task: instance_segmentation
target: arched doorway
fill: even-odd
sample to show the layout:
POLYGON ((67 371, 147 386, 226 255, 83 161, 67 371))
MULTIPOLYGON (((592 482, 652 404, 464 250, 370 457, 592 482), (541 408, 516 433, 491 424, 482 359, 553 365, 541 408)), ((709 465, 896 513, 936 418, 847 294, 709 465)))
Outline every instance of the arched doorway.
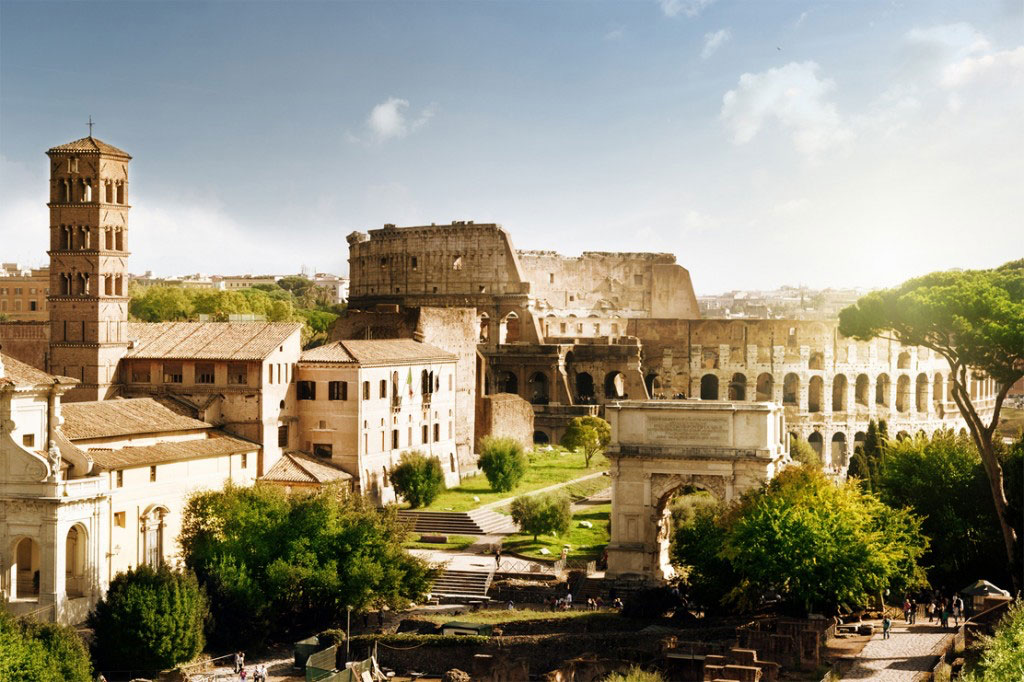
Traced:
POLYGON ((575 385, 577 398, 578 402, 586 404, 594 402, 595 392, 593 377, 588 372, 582 372, 575 375, 575 385))
POLYGON ((807 441, 819 456, 821 459, 823 455, 823 437, 821 433, 817 431, 814 431, 809 434, 807 441))
POLYGON ((833 379, 832 402, 832 408, 833 412, 845 412, 847 408, 847 390, 848 386, 846 377, 842 374, 838 374, 833 379))
POLYGON ((530 377, 528 383, 528 392, 530 396, 530 403, 538 405, 545 405, 549 403, 549 384, 547 376, 541 372, 535 372, 530 377))
POLYGON ((87 548, 87 534, 83 526, 77 524, 69 529, 65 542, 65 589, 68 597, 82 597, 87 593, 88 589, 86 578, 87 548))
POLYGON ((729 401, 742 401, 746 400, 746 396, 747 380, 745 375, 741 373, 737 373, 733 375, 728 387, 729 401))
POLYGON ((626 397, 625 390, 625 379, 621 372, 615 371, 607 373, 604 384, 605 395, 606 399, 621 399, 626 397))
POLYGON ((866 433, 862 431, 859 431, 855 434, 853 443, 854 447, 855 452, 859 447, 862 451, 866 442, 866 433))
POLYGON ((832 466, 845 467, 848 462, 848 457, 846 435, 842 432, 838 432, 833 435, 831 445, 831 462, 832 466))
POLYGON ((897 411, 901 413, 906 413, 909 409, 911 398, 910 378, 905 375, 901 375, 898 379, 897 384, 896 407, 897 411))
POLYGON ((504 393, 518 394, 518 378, 513 372, 507 371, 498 372, 497 392, 504 393))
POLYGON ((31 538, 25 537, 16 542, 13 555, 14 561, 11 567, 12 581, 11 579, 12 589, 11 599, 38 599, 40 579, 40 547, 38 542, 31 538))
POLYGON ((814 413, 822 411, 823 380, 821 376, 812 376, 809 382, 808 393, 808 411, 814 413))
POLYGON ((550 443, 550 439, 547 433, 542 430, 535 430, 533 434, 533 442, 539 445, 546 444, 550 443))
POLYGON ((888 375, 884 373, 879 375, 876 382, 875 401, 876 405, 888 408, 889 403, 890 383, 890 379, 888 375))
POLYGON ((800 384, 800 379, 798 375, 794 373, 789 373, 784 376, 783 397, 783 405, 798 406, 799 402, 800 384))
POLYGON ((503 344, 516 343, 520 341, 521 335, 521 326, 519 316, 514 312, 509 312, 502 321, 499 336, 499 342, 503 344))
POLYGON ((673 525, 672 502, 682 495, 693 493, 705 493, 712 499, 712 504, 726 501, 727 491, 725 480, 721 477, 702 475, 656 474, 651 477, 651 487, 652 497, 655 502, 653 512, 649 518, 654 523, 653 538, 656 544, 660 578, 667 579, 673 577, 675 571, 670 558, 670 549, 673 536, 673 525))
POLYGON ((861 374, 857 376, 855 387, 855 403, 860 406, 867 407, 869 406, 869 377, 865 374, 861 374))
POLYGON ((713 374, 707 374, 701 377, 700 390, 700 400, 718 400, 719 394, 719 380, 717 376, 713 374))
POLYGON ((773 400, 773 387, 774 381, 773 376, 769 373, 762 373, 757 377, 756 384, 756 399, 759 403, 773 400))
POLYGON ((917 377, 915 391, 915 403, 916 411, 920 413, 926 413, 928 410, 928 396, 929 380, 926 374, 922 373, 917 377))
POLYGON ((657 374, 651 371, 645 378, 645 383, 648 391, 648 395, 652 398, 660 396, 662 387, 661 382, 657 374))

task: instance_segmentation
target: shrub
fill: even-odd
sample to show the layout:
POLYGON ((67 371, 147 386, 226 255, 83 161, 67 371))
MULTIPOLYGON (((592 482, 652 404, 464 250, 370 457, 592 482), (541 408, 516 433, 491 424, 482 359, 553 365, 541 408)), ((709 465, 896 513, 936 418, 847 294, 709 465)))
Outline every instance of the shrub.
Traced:
POLYGON ((616 672, 604 678, 603 682, 665 682, 665 678, 658 671, 647 671, 639 666, 634 665, 627 672, 616 672))
POLYGON ((792 438, 790 446, 790 455, 793 460, 800 463, 805 466, 817 469, 822 469, 822 460, 817 452, 807 441, 797 438, 792 438))
POLYGON ((610 441, 611 431, 610 424, 604 419, 594 416, 585 416, 571 419, 560 443, 569 450, 578 450, 584 455, 585 467, 589 469, 592 457, 601 451, 610 441))
POLYGON ((511 516, 522 532, 533 535, 536 542, 538 535, 562 535, 568 531, 572 521, 572 517, 569 498, 563 495, 534 495, 517 497, 511 504, 511 516))
POLYGON ((1021 650, 1021 644, 1024 640, 1024 603, 1018 600, 1009 609, 997 625, 993 637, 982 636, 983 651, 977 663, 960 678, 965 682, 1016 682, 1024 678, 1024 655, 1021 650))
POLYGON ((87 620, 94 632, 93 653, 98 669, 142 669, 155 671, 169 668, 191 660, 202 651, 205 643, 204 628, 208 615, 207 600, 194 575, 188 572, 174 571, 165 566, 155 569, 148 566, 141 566, 114 577, 104 599, 100 601, 87 620))
POLYGON ((91 682, 91 663, 85 645, 73 628, 50 623, 41 624, 18 619, 0 608, 0 680, 7 682, 91 682))
POLYGON ((497 492, 505 492, 513 490, 525 475, 528 465, 528 459, 524 452, 521 444, 514 439, 506 437, 488 437, 483 439, 481 446, 482 453, 479 459, 479 467, 484 473, 492 489, 497 492))
POLYGON ((445 487, 443 469, 437 458, 427 456, 418 451, 412 451, 403 454, 398 465, 392 470, 391 481, 396 491, 400 495, 414 508, 430 505, 445 487))

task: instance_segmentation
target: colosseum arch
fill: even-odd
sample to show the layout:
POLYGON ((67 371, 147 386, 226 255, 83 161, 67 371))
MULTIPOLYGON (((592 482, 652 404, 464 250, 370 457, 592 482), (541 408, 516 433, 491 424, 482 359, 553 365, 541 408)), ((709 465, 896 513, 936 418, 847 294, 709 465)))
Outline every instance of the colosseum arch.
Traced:
POLYGON ((550 399, 550 393, 548 377, 542 372, 534 372, 530 377, 527 384, 527 390, 530 397, 530 403, 537 405, 545 405, 549 403, 550 399))
POLYGON ((499 333, 499 343, 504 344, 518 343, 521 339, 521 322, 517 313, 511 311, 501 321, 499 333))
POLYGON ((917 376, 915 391, 915 404, 917 412, 924 413, 929 411, 928 398, 929 380, 926 374, 922 373, 917 376))
POLYGON ((812 376, 808 385, 808 412, 822 412, 824 386, 822 376, 812 376))
POLYGON ((865 407, 869 406, 869 399, 870 381, 868 376, 862 373, 857 376, 855 386, 855 404, 865 407))
POLYGON ((580 372, 575 375, 575 387, 577 399, 583 402, 590 401, 595 397, 595 388, 593 378, 591 374, 587 372, 580 372))
POLYGON ((946 400, 945 393, 944 378, 942 374, 937 372, 934 376, 933 383, 933 401, 939 409, 939 416, 942 417, 942 403, 946 400))
POLYGON ((843 412, 847 411, 847 390, 848 386, 846 376, 842 374, 836 374, 833 379, 832 400, 832 408, 833 412, 843 412))
POLYGON ((742 401, 746 400, 747 384, 747 380, 745 375, 741 373, 737 373, 733 375, 728 387, 728 399, 731 401, 742 401))
POLYGON ((849 453, 847 449, 847 442, 845 433, 840 431, 833 434, 831 444, 831 462, 832 466, 846 466, 849 459, 849 453))
POLYGON ((713 374, 706 374, 701 377, 700 388, 700 400, 719 400, 719 380, 717 376, 713 374))
POLYGON ((875 403, 880 406, 888 407, 889 403, 889 396, 891 388, 891 382, 887 373, 881 373, 876 380, 875 403))
POLYGON ((505 393, 518 394, 518 379, 515 373, 508 371, 503 371, 498 374, 497 385, 497 393, 505 393))
POLYGON ((823 461, 824 457, 824 446, 822 434, 818 431, 812 431, 808 436, 807 441, 823 461))
POLYGON ((757 377, 756 384, 756 400, 760 402, 769 401, 773 400, 774 377, 769 373, 762 373, 757 377))
POLYGON ((605 399, 620 399, 625 397, 625 377, 621 372, 615 371, 611 371, 606 376, 604 382, 605 399))
POLYGON ((911 386, 909 376, 904 374, 899 376, 897 383, 896 406, 896 410, 901 413, 905 413, 909 411, 911 398, 911 386))
POLYGON ((800 379, 798 375, 794 373, 789 373, 784 376, 783 393, 783 404, 788 405, 798 405, 800 396, 800 379))
POLYGON ((660 378, 656 372, 649 372, 645 378, 645 383, 647 387, 648 393, 652 398, 661 393, 662 385, 660 378))
POLYGON ((910 369, 911 365, 910 353, 907 351, 903 351, 899 353, 897 361, 897 369, 910 369))

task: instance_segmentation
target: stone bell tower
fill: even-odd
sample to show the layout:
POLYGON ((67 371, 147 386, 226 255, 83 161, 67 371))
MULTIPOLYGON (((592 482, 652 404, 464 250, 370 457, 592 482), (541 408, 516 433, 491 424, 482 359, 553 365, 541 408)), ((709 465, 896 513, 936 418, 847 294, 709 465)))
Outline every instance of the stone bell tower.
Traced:
POLYGON ((64 396, 65 401, 99 400, 110 397, 117 382, 117 367, 127 350, 128 284, 125 266, 129 253, 126 249, 128 222, 128 165, 131 159, 129 154, 89 135, 84 138, 49 149, 50 165, 50 286, 48 298, 50 315, 50 342, 47 366, 49 372, 72 377, 82 383, 64 396))

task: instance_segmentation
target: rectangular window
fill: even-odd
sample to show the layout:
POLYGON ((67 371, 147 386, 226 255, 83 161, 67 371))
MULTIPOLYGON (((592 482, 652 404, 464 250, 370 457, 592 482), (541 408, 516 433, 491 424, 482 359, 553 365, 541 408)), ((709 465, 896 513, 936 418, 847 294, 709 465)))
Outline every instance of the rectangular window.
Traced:
POLYGON ((273 384, 273 375, 274 369, 272 363, 271 365, 267 365, 268 373, 268 384, 273 384))
POLYGON ((156 482, 157 478, 157 467, 155 466, 150 466, 150 482, 156 482))
POLYGON ((392 432, 392 449, 399 449, 399 431, 395 428, 392 432))
POLYGON ((228 363, 228 384, 235 385, 245 385, 248 381, 248 366, 244 363, 228 363))
POLYGON ((637 286, 642 286, 643 284, 643 275, 641 274, 637 274, 639 275, 634 275, 634 285, 637 286))
POLYGON ((278 426, 278 447, 283 448, 288 447, 289 435, 289 431, 288 424, 283 424, 278 426))
POLYGON ((316 382, 312 381, 299 381, 297 384, 297 394, 298 400, 316 400, 316 382))
POLYGON ((328 391, 329 389, 328 398, 330 400, 348 400, 347 382, 337 381, 332 381, 328 383, 328 391))
POLYGON ((242 453, 241 458, 241 466, 243 469, 247 469, 247 453, 242 453))
POLYGON ((385 399, 387 396, 387 380, 380 380, 380 388, 379 395, 380 399, 385 399))
POLYGON ((434 442, 438 442, 440 439, 440 424, 435 423, 433 427, 433 438, 434 442))
POLYGON ((451 391, 453 390, 453 375, 449 373, 448 378, 448 390, 451 391))
POLYGON ((195 365, 195 384, 215 384, 215 368, 213 363, 201 363, 197 362, 195 365))
POLYGON ((553 284, 555 281, 555 277, 554 273, 549 273, 549 283, 553 284))
POLYGON ((121 528, 125 528, 126 524, 126 512, 114 512, 114 526, 121 528))
POLYGON ((131 378, 133 383, 149 383, 151 380, 151 365, 147 362, 142 363, 133 363, 131 372, 132 372, 131 378))
POLYGON ((411 256, 411 268, 415 271, 418 267, 418 262, 417 257, 413 256, 412 258, 411 256))
POLYGON ((122 488, 124 484, 124 470, 116 470, 116 488, 122 488))
POLYGON ((429 442, 429 427, 425 423, 422 427, 422 443, 425 444, 429 442))
POLYGON ((23 446, 27 448, 31 448, 35 446, 35 434, 25 434, 22 438, 23 446))
POLYGON ((31 311, 35 311, 39 308, 38 307, 37 301, 33 300, 29 300, 29 310, 31 311))
POLYGON ((367 381, 363 381, 363 400, 370 400, 370 383, 367 381))
POLYGON ((178 362, 165 362, 163 366, 163 383, 182 383, 182 363, 178 362))
POLYGON ((560 332, 561 334, 565 334, 567 330, 567 324, 563 322, 564 323, 560 323, 560 332))
POLYGON ((331 458, 333 449, 332 444, 325 444, 315 443, 313 446, 313 454, 318 457, 325 458, 331 458))

